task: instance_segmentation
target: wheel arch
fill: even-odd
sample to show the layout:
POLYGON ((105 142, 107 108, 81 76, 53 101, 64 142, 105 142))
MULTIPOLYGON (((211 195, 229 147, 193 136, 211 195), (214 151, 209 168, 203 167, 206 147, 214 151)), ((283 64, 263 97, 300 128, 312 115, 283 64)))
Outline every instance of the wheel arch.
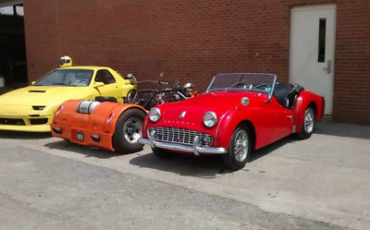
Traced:
POLYGON ((312 107, 314 110, 315 116, 316 118, 320 116, 318 109, 318 106, 316 101, 312 99, 308 100, 302 100, 301 105, 300 103, 300 108, 298 108, 296 118, 296 125, 295 123, 296 128, 295 133, 299 133, 302 132, 302 127, 304 118, 306 111, 309 107, 312 107))
POLYGON ((252 137, 252 144, 253 150, 256 146, 257 142, 257 134, 256 130, 255 125, 253 122, 253 117, 245 117, 245 114, 237 110, 232 110, 225 114, 223 118, 227 117, 227 119, 221 119, 221 123, 217 129, 215 136, 216 138, 216 143, 215 143, 217 147, 221 147, 228 148, 228 147, 230 143, 230 138, 233 134, 236 128, 240 125, 245 125, 250 129, 252 137))
POLYGON ((249 131, 250 131, 252 144, 252 148, 254 151, 256 144, 256 130, 254 124, 249 120, 244 120, 240 122, 236 127, 243 125, 247 127, 248 127, 249 131))
POLYGON ((108 119, 105 129, 105 131, 107 131, 112 134, 116 131, 115 130, 116 124, 119 118, 126 112, 133 109, 137 109, 141 111, 142 111, 146 116, 147 112, 143 107, 137 105, 129 104, 124 104, 116 103, 115 102, 116 106, 106 114, 108 118, 111 114, 114 114, 112 120, 108 122, 108 119))

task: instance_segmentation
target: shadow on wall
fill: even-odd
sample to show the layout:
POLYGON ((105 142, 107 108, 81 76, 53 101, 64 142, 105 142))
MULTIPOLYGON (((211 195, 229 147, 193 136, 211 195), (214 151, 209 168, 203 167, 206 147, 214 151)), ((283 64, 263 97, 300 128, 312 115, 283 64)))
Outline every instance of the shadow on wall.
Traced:
POLYGON ((327 123, 322 122, 318 123, 315 130, 315 133, 323 135, 329 135, 343 137, 353 138, 370 139, 370 126, 364 126, 348 124, 331 123, 327 123))

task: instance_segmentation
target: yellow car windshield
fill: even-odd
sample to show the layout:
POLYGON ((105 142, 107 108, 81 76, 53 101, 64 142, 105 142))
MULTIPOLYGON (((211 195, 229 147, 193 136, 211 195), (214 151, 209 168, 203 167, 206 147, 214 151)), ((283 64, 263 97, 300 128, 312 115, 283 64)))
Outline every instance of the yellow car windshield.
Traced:
POLYGON ((85 87, 89 85, 91 81, 93 73, 93 70, 77 69, 58 69, 50 72, 36 82, 33 86, 66 86, 81 87, 85 87))

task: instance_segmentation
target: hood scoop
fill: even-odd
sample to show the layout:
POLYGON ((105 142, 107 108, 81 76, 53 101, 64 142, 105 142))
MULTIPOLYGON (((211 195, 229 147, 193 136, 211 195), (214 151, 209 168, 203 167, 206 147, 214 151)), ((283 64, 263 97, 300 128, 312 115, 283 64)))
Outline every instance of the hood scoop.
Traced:
POLYGON ((44 93, 47 91, 43 90, 29 90, 30 93, 44 93))

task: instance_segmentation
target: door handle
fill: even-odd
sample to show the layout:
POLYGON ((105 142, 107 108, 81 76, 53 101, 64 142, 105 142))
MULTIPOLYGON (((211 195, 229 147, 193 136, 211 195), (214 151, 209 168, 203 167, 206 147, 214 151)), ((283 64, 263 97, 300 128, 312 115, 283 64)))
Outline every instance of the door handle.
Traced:
POLYGON ((328 60, 327 63, 327 67, 323 69, 327 72, 327 74, 331 74, 332 72, 332 60, 328 60))

